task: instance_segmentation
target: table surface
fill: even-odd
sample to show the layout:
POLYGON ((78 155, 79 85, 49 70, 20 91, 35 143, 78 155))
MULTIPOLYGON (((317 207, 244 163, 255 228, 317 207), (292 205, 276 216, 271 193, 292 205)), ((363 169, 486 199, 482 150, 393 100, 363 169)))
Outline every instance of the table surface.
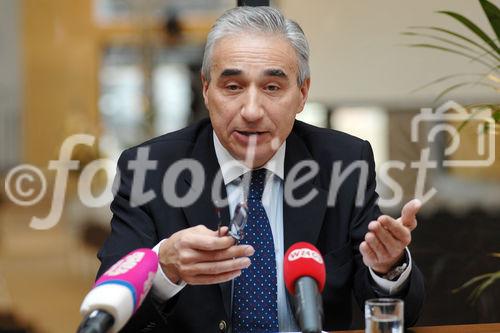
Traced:
MULTIPOLYGON (((500 323, 491 323, 489 324, 482 324, 460 325, 432 326, 426 327, 415 327, 411 328, 406 331, 408 333, 500 333, 500 323)), ((335 333, 364 333, 364 330, 358 330, 356 331, 335 331, 335 333)))

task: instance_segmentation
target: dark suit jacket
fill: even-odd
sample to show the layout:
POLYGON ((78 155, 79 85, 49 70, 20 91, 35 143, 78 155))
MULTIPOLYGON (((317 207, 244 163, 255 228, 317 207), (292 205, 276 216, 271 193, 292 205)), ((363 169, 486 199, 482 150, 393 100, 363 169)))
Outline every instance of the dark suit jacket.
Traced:
MULTIPOLYGON (((285 178, 296 163, 305 160, 315 160, 321 168, 316 176, 293 191, 295 198, 302 198, 312 190, 317 190, 317 196, 303 207, 296 208, 289 206, 285 199, 283 211, 285 249, 300 240, 314 244, 324 256, 327 278, 323 293, 324 321, 324 330, 347 329, 351 326, 351 301, 353 293, 361 307, 366 299, 377 297, 368 269, 363 263, 358 248, 366 233, 368 223, 381 214, 377 202, 373 154, 369 143, 341 132, 319 128, 296 121, 287 141, 285 160, 285 178), (330 183, 334 163, 341 163, 342 170, 359 159, 369 164, 368 183, 361 189, 365 194, 362 206, 355 204, 360 173, 357 168, 340 186, 335 206, 327 205, 330 183)), ((214 149, 212 129, 209 119, 203 121, 179 131, 158 137, 142 144, 138 147, 149 147, 149 159, 158 162, 156 170, 147 172, 144 191, 153 190, 157 198, 134 209, 129 202, 132 184, 132 171, 127 169, 128 161, 136 159, 138 146, 124 151, 117 163, 121 173, 119 189, 111 206, 114 215, 111 222, 112 232, 97 256, 102 262, 98 276, 124 255, 139 247, 153 247, 161 240, 182 229, 202 224, 216 231, 218 220, 211 198, 212 182, 219 168, 214 149), (162 196, 163 177, 168 168, 175 162, 185 158, 191 158, 201 162, 205 170, 206 186, 202 188, 200 197, 193 205, 178 208, 169 206, 162 196)), ((150 294, 123 331, 128 332, 218 332, 227 330, 230 324, 230 282, 218 285, 188 286, 167 302, 161 303, 150 294)), ((398 296, 405 300, 405 323, 410 326, 417 320, 423 301, 424 289, 422 275, 414 264, 408 286, 398 296)), ((166 183, 165 187, 174 186, 180 196, 192 189, 190 172, 181 173, 175 184, 166 183)), ((229 222, 229 210, 224 208, 221 216, 225 224, 229 222)), ((221 185, 221 193, 225 196, 225 187, 221 185)))

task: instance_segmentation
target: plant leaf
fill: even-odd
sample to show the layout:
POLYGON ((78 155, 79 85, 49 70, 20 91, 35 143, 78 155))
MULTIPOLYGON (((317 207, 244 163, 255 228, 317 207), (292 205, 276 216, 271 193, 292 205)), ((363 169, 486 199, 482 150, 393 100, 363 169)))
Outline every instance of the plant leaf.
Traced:
POLYGON ((469 296, 469 300, 470 300, 474 303, 478 300, 479 296, 484 292, 484 290, 494 283, 495 281, 496 280, 500 278, 500 271, 495 272, 497 273, 492 273, 492 275, 485 281, 474 289, 473 293, 469 296))
POLYGON ((454 12, 448 11, 439 11, 438 13, 444 14, 449 16, 455 19, 464 25, 484 41, 498 54, 500 54, 500 50, 499 48, 491 38, 481 29, 474 23, 462 15, 454 12))
MULTIPOLYGON (((497 111, 492 114, 492 116, 493 118, 496 123, 500 123, 500 111, 497 111)), ((500 257, 500 253, 496 253, 496 255, 500 257)))
POLYGON ((471 52, 479 56, 480 57, 484 56, 486 54, 483 54, 479 53, 479 51, 467 46, 453 41, 449 39, 429 34, 410 32, 403 32, 402 35, 411 36, 425 37, 436 40, 462 48, 471 52))
POLYGON ((500 107, 499 105, 492 104, 488 103, 476 103, 478 104, 473 104, 467 105, 467 108, 489 108, 494 110, 495 111, 497 107, 500 107))
POLYGON ((442 97, 446 95, 452 91, 462 87, 464 86, 473 85, 479 85, 489 87, 495 89, 497 89, 497 87, 491 85, 486 83, 474 81, 475 82, 464 82, 453 85, 449 87, 444 90, 434 99, 434 103, 441 99, 442 97))
POLYGON ((485 109, 491 109, 491 106, 487 105, 482 105, 480 106, 474 106, 476 107, 469 106, 468 109, 469 109, 473 108, 474 110, 470 113, 469 117, 465 120, 458 126, 457 131, 460 132, 476 115, 477 114, 481 112, 485 109))
MULTIPOLYGON (((470 61, 472 62, 477 61, 475 60, 480 59, 488 55, 493 54, 490 52, 486 52, 484 53, 479 55, 470 61)), ((500 62, 500 58, 496 58, 496 56, 494 60, 497 62, 500 62)))
POLYGON ((496 83, 500 83, 500 78, 496 77, 494 74, 490 74, 486 77, 490 80, 496 83))
POLYGON ((411 44, 407 46, 413 47, 428 48, 435 49, 460 55, 472 60, 476 62, 478 62, 486 66, 489 70, 494 70, 496 67, 472 56, 466 53, 438 45, 431 44, 427 44, 423 43, 424 44, 411 44))
POLYGON ((480 77, 487 78, 487 74, 481 73, 460 73, 458 74, 454 74, 441 77, 430 82, 411 91, 410 92, 410 93, 414 93, 433 85, 454 78, 458 77, 471 76, 475 76, 480 77))
POLYGON ((432 26, 412 26, 411 29, 419 29, 432 30, 451 35, 466 41, 481 49, 494 57, 498 60, 500 60, 500 59, 497 54, 488 49, 482 45, 469 38, 455 32, 443 28, 432 26))
POLYGON ((488 19, 491 26, 497 37, 497 40, 500 39, 500 10, 495 5, 490 2, 486 0, 479 0, 482 7, 488 19))
POLYGON ((494 273, 485 273, 487 274, 483 274, 470 279, 461 286, 452 290, 453 293, 459 292, 459 291, 468 287, 475 283, 479 282, 479 281, 487 279, 491 277, 494 273))

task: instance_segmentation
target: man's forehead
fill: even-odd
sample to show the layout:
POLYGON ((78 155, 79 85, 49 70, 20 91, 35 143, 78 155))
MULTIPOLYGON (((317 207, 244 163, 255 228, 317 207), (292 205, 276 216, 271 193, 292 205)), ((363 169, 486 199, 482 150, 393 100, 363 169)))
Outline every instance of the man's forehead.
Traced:
POLYGON ((298 62, 295 50, 288 40, 286 40, 283 36, 277 35, 246 33, 226 36, 218 40, 213 47, 212 69, 214 69, 225 76, 243 74, 247 71, 257 69, 260 74, 267 76, 278 76, 285 77, 290 75, 297 70, 298 62))

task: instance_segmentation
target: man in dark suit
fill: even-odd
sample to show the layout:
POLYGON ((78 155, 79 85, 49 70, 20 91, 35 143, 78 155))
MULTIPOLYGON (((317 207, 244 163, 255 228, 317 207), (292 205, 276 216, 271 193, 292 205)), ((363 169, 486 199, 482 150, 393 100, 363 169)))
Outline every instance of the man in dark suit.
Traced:
POLYGON ((295 120, 295 115, 303 110, 310 84, 307 40, 296 22, 285 19, 279 11, 268 7, 247 8, 241 7, 227 12, 217 20, 208 37, 202 71, 203 93, 210 118, 182 130, 156 138, 124 152, 119 161, 119 186, 112 205, 112 232, 98 255, 102 263, 99 275, 125 254, 138 247, 151 247, 159 254, 160 263, 151 294, 125 328, 125 332, 225 332, 298 330, 293 315, 293 305, 284 288, 282 272, 283 254, 294 242, 305 241, 314 244, 324 255, 327 277, 323 294, 324 330, 347 329, 351 323, 351 293, 361 306, 366 299, 382 296, 398 297, 405 300, 405 325, 412 325, 418 317, 423 300, 423 280, 407 249, 420 205, 416 199, 405 205, 399 220, 381 214, 377 202, 373 154, 367 142, 339 132, 310 126, 295 120), (237 245, 225 227, 218 231, 219 222, 227 226, 237 203, 249 199, 249 223, 259 223, 260 233, 251 232, 237 245), (267 269, 266 281, 251 288, 245 287, 267 269), (260 298, 268 284, 274 286, 269 298, 260 298), (262 168, 266 170, 260 185, 253 181, 262 168), (263 267, 261 258, 270 253, 273 259, 263 267), (250 188, 245 188, 244 175, 251 175, 250 188), (262 186, 259 199, 252 197, 257 187, 262 186), (345 171, 352 165, 360 165, 350 172, 345 171), (263 309, 266 316, 259 317, 263 309))

